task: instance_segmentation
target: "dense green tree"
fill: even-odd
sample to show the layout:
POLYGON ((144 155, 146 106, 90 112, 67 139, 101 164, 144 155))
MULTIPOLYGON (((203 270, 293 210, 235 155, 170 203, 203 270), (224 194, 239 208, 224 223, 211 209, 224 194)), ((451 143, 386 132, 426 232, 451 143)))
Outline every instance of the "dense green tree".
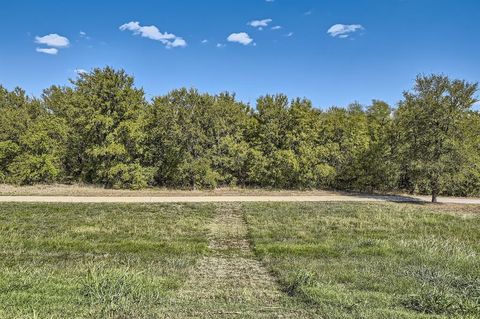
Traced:
POLYGON ((404 94, 397 111, 384 102, 375 100, 367 107, 355 103, 345 108, 333 107, 324 111, 314 107, 308 99, 290 99, 282 94, 261 96, 253 107, 237 101, 234 94, 224 93, 213 95, 200 93, 193 89, 179 89, 155 98, 150 102, 145 101, 143 90, 134 86, 134 79, 123 71, 107 67, 82 74, 65 87, 53 86, 45 91, 41 99, 30 98, 19 88, 9 91, 0 86, 0 182, 24 184, 61 182, 78 182, 98 184, 115 188, 141 188, 147 185, 196 189, 229 186, 283 188, 327 188, 373 192, 407 191, 432 194, 433 201, 439 194, 466 195, 480 195, 480 112, 471 110, 477 85, 441 76, 419 76, 413 90, 404 94))
POLYGON ((321 138, 321 121, 322 113, 318 110, 313 108, 311 102, 305 99, 296 99, 290 102, 285 95, 268 96, 258 98, 256 111, 254 115, 256 122, 254 137, 250 139, 251 145, 263 155, 256 157, 259 162, 254 166, 261 168, 262 174, 256 174, 256 183, 262 186, 282 188, 311 188, 328 186, 333 180, 335 173, 334 167, 329 164, 329 149, 321 138))
POLYGON ((0 181, 20 184, 49 183, 59 181, 63 174, 63 162, 65 154, 65 141, 67 134, 67 127, 63 121, 48 112, 39 100, 28 98, 23 90, 17 88, 10 92, 0 86, 0 181))
POLYGON ((81 73, 77 79, 72 81, 73 88, 66 88, 53 87, 45 92, 44 97, 48 107, 53 113, 66 120, 72 126, 72 137, 69 141, 69 172, 73 178, 84 182, 102 184, 108 187, 121 187, 138 188, 147 186, 151 178, 151 169, 141 166, 141 142, 145 133, 142 126, 141 116, 146 107, 143 90, 134 87, 134 79, 123 71, 118 71, 108 67, 102 69, 95 69, 89 73, 81 73))
POLYGON ((387 191, 396 190, 398 183, 398 169, 395 156, 397 144, 397 138, 394 130, 393 109, 386 103, 382 101, 374 100, 366 111, 368 131, 368 148, 360 155, 358 168, 359 178, 357 182, 357 186, 360 190, 371 191, 387 191))
POLYGON ((356 103, 346 108, 342 108, 334 107, 325 112, 322 121, 322 143, 325 147, 328 153, 329 162, 335 169, 335 178, 332 184, 333 188, 344 189, 358 189, 359 181, 362 177, 360 157, 368 150, 369 145, 368 122, 367 117, 361 105, 356 103))
POLYGON ((465 153, 463 149, 465 134, 465 130, 462 126, 471 107, 476 101, 474 95, 477 90, 477 84, 472 84, 459 80, 451 80, 447 77, 442 75, 433 75, 429 76, 418 76, 413 91, 404 93, 404 101, 401 102, 396 115, 399 128, 402 134, 402 150, 404 154, 403 159, 409 162, 408 166, 410 170, 412 179, 418 185, 431 192, 432 196, 432 202, 436 202, 438 194, 444 190, 445 182, 448 178, 462 170, 465 159, 465 153))
POLYGON ((244 141, 244 135, 249 123, 249 108, 243 104, 236 101, 234 96, 226 93, 215 96, 200 94, 195 90, 180 89, 171 92, 165 96, 155 98, 145 116, 147 136, 148 161, 156 170, 155 178, 158 185, 196 188, 197 187, 215 187, 219 184, 228 184, 245 183, 247 178, 246 157, 242 149, 248 149, 244 141), (237 155, 241 158, 231 158, 237 155))
POLYGON ((64 175, 65 171, 63 166, 66 153, 65 143, 68 135, 68 127, 63 119, 54 116, 47 113, 36 119, 21 136, 20 134, 19 144, 21 152, 13 161, 8 168, 10 175, 10 180, 15 183, 23 184, 46 183, 50 183, 60 181, 64 175))
POLYGON ((303 188, 311 188, 326 187, 330 185, 334 179, 336 170, 329 162, 329 159, 332 155, 327 143, 321 139, 321 119, 323 114, 317 109, 313 108, 311 101, 304 99, 296 99, 291 102, 289 110, 289 120, 288 129, 286 135, 286 150, 291 150, 294 152, 298 165, 295 181, 292 187, 303 188))
POLYGON ((447 190, 448 194, 457 196, 480 195, 480 113, 472 111, 469 111, 463 118, 460 126, 463 130, 461 149, 463 162, 462 163, 462 168, 453 174, 446 176, 445 184, 448 185, 447 190))

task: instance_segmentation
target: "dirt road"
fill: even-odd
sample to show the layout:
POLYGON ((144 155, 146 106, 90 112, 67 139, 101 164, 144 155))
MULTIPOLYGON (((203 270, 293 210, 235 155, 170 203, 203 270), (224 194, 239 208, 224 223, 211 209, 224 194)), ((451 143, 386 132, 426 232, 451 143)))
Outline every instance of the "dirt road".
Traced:
MULTIPOLYGON (((253 195, 237 195, 233 196, 229 195, 215 196, 141 196, 135 197, 113 196, 0 196, 0 202, 38 202, 61 203, 191 203, 214 202, 343 202, 425 202, 429 202, 429 197, 423 196, 417 196, 413 197, 401 196, 363 195, 341 195, 343 194, 333 195, 297 195, 287 196, 261 195, 257 196, 253 195)), ((480 199, 456 198, 443 197, 439 199, 439 203, 458 204, 480 204, 480 199)))

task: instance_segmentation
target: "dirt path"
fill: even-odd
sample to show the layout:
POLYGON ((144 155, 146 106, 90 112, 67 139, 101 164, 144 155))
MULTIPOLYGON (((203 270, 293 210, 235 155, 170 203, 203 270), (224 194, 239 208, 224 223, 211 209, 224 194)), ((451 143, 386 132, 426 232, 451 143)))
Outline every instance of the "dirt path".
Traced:
POLYGON ((300 318, 310 317, 304 311, 294 306, 294 300, 282 293, 273 278, 255 258, 247 238, 247 227, 238 208, 226 204, 219 206, 216 216, 210 226, 209 237, 209 246, 212 251, 211 255, 205 257, 199 261, 188 280, 172 302, 172 308, 169 316, 180 318, 300 318))
MULTIPOLYGON (((61 203, 177 203, 181 202, 190 203, 215 202, 333 202, 343 201, 350 202, 429 202, 429 197, 423 196, 410 197, 404 196, 362 195, 354 194, 350 195, 338 194, 329 194, 327 195, 234 195, 210 196, 141 196, 135 197, 113 196, 9 196, 0 196, 0 202, 38 202, 61 203)), ((439 199, 439 203, 458 204, 480 204, 480 199, 458 198, 453 198, 443 197, 439 199)))

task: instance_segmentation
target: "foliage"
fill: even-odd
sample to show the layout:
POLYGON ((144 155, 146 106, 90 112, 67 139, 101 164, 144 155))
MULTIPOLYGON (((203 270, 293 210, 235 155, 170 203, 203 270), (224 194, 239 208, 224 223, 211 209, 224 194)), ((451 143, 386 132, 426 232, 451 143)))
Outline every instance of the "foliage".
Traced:
POLYGON ((400 145, 404 154, 403 159, 407 164, 403 166, 411 168, 407 174, 413 183, 420 184, 432 193, 432 201, 436 201, 436 197, 443 189, 448 176, 461 172, 469 152, 464 150, 464 138, 468 129, 464 128, 465 119, 471 106, 476 102, 474 95, 477 90, 477 85, 458 80, 451 80, 447 77, 442 75, 434 75, 432 76, 418 76, 413 91, 404 93, 404 98, 397 112, 398 127, 401 134, 401 140, 400 145))
POLYGON ((68 147, 71 154, 68 161, 68 165, 70 169, 69 175, 72 179, 92 183, 102 184, 108 187, 145 187, 151 178, 139 167, 142 153, 141 146, 144 131, 140 119, 146 107, 143 90, 133 87, 134 79, 123 71, 117 71, 108 67, 104 69, 95 69, 90 73, 81 73, 78 79, 72 81, 73 88, 65 88, 53 87, 46 91, 44 95, 46 107, 59 117, 64 119, 71 125, 73 133, 68 142, 68 147))
POLYGON ((138 188, 157 186, 195 189, 228 186, 304 189, 323 188, 375 192, 402 191, 466 196, 480 194, 480 114, 470 109, 476 100, 477 85, 458 80, 452 80, 443 75, 419 76, 412 91, 406 92, 397 109, 382 101, 374 100, 369 107, 354 103, 345 108, 335 107, 324 110, 316 109, 308 99, 290 99, 282 94, 261 96, 254 107, 239 102, 231 92, 214 95, 200 93, 194 89, 177 89, 146 102, 143 90, 134 87, 134 79, 123 71, 107 67, 80 74, 68 87, 53 86, 46 90, 41 99, 31 99, 19 88, 9 91, 0 86, 0 182, 24 184, 60 182, 78 182, 98 184, 111 188, 138 188))

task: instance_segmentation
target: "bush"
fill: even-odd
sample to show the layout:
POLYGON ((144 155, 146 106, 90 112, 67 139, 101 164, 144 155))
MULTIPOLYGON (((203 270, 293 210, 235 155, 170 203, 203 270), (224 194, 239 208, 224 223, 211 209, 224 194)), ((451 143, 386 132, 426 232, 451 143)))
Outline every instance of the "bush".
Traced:
POLYGON ((118 188, 139 189, 143 188, 147 186, 152 182, 154 173, 153 169, 143 167, 139 164, 126 164, 120 163, 110 168, 107 173, 107 186, 114 188, 118 188))
POLYGON ((13 161, 8 167, 9 174, 7 177, 7 181, 14 184, 27 185, 38 183, 49 183, 56 182, 60 177, 62 172, 61 163, 57 157, 49 154, 38 155, 22 154, 13 161))

